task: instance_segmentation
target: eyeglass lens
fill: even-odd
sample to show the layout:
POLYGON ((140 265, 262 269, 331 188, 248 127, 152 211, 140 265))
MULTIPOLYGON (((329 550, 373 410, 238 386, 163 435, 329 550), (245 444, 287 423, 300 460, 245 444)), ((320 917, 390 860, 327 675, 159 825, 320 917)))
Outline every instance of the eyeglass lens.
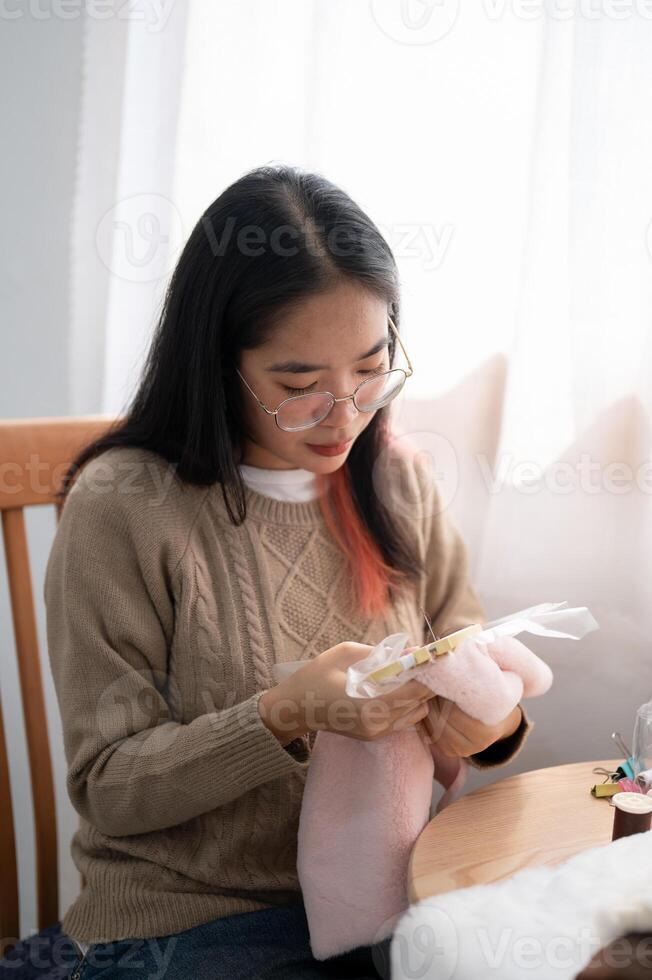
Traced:
MULTIPOLYGON (((280 427, 291 431, 315 425, 328 415, 334 403, 332 397, 327 393, 317 393, 291 397, 278 408, 277 421, 280 427)), ((403 386, 406 377, 403 370, 397 369, 377 377, 366 380, 358 389, 354 400, 358 410, 367 412, 374 411, 384 406, 398 394, 403 386)))

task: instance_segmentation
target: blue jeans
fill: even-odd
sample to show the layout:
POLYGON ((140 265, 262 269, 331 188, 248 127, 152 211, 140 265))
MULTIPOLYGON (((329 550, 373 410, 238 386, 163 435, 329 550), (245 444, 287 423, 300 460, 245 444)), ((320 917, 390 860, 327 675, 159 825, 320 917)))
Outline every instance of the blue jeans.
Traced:
MULTIPOLYGON (((79 957, 78 971, 79 980, 162 980, 330 980, 368 980, 389 979, 389 938, 372 947, 362 947, 323 961, 316 960, 310 951, 308 925, 303 901, 217 919, 169 936, 146 939, 129 939, 92 945, 83 959, 79 957)), ((77 977, 74 967, 70 976, 77 977)))

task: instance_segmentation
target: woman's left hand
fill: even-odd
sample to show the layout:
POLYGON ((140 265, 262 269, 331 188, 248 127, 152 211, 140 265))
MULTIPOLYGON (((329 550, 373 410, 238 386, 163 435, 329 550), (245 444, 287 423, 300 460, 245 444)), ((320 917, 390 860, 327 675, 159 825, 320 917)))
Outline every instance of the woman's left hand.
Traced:
POLYGON ((509 737, 515 732, 521 722, 522 712, 518 704, 506 718, 496 725, 488 726, 466 714, 452 701, 438 695, 429 700, 430 710, 428 716, 420 722, 418 726, 428 743, 435 743, 444 756, 465 758, 480 752, 500 739, 509 737))

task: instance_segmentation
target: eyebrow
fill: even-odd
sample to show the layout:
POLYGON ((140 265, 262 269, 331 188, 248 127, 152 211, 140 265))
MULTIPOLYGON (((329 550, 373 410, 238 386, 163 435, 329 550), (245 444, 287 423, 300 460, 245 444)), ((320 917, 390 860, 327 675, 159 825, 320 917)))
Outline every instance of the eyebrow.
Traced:
MULTIPOLYGON (((297 374, 329 369, 330 365, 320 364, 313 364, 289 360, 288 361, 278 362, 266 367, 267 372, 274 372, 293 373, 297 374)), ((363 360, 379 352, 389 344, 389 336, 387 335, 376 343, 365 353, 359 356, 356 360, 363 360)))

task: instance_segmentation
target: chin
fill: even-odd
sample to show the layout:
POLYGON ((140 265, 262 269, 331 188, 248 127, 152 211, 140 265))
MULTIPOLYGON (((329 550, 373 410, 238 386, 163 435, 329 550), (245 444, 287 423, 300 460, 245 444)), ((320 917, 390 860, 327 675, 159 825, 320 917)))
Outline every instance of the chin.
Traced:
POLYGON ((343 457, 319 459, 304 467, 316 473, 328 474, 336 471, 342 467, 346 461, 346 456, 343 457))
POLYGON ((339 455, 330 457, 324 456, 314 453, 309 449, 306 450, 306 460, 300 464, 304 468, 314 473, 327 474, 334 472, 341 468, 345 463, 352 447, 353 442, 347 451, 339 455))

